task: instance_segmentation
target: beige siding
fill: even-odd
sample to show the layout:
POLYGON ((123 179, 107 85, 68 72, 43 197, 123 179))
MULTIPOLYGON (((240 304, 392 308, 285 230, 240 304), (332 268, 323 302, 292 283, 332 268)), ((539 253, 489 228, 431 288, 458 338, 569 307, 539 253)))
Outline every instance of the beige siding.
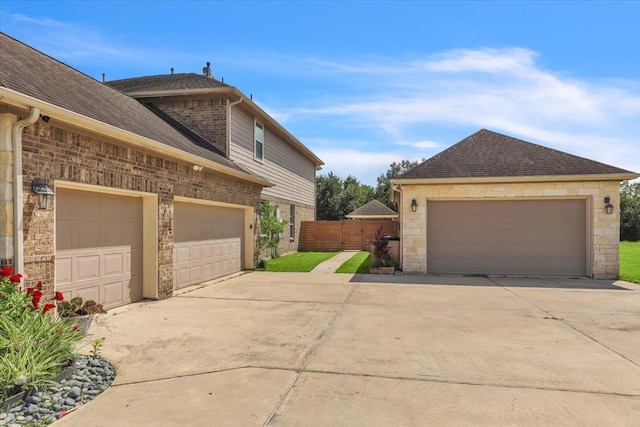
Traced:
POLYGON ((315 205, 315 164, 280 138, 263 122, 265 129, 264 162, 255 161, 253 154, 254 146, 253 138, 254 116, 237 106, 232 108, 230 159, 239 165, 271 182, 274 186, 263 190, 263 195, 292 201, 309 205, 315 205))

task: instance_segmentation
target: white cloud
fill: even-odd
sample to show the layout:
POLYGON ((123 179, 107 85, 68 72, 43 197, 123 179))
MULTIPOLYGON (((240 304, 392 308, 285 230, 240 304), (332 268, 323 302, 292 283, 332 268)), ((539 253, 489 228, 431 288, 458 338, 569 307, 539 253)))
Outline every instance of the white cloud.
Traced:
MULTIPOLYGON (((537 52, 520 48, 455 50, 428 57, 423 60, 396 61, 394 67, 381 66, 380 60, 368 65, 363 59, 356 69, 350 62, 344 66, 328 61, 324 74, 328 80, 339 74, 344 86, 349 79, 357 82, 358 92, 346 93, 337 90, 332 98, 301 99, 288 103, 296 107, 280 109, 299 122, 348 123, 351 127, 366 128, 386 134, 389 141, 421 141, 425 138, 433 138, 424 127, 471 128, 486 128, 620 167, 640 172, 640 86, 640 81, 590 80, 543 69, 536 64, 537 52), (398 77, 398 70, 403 70, 402 77, 398 77)), ((415 147, 429 149, 439 145, 446 147, 458 140, 440 141, 415 147)), ((315 66, 323 66, 324 62, 315 60, 315 66)))

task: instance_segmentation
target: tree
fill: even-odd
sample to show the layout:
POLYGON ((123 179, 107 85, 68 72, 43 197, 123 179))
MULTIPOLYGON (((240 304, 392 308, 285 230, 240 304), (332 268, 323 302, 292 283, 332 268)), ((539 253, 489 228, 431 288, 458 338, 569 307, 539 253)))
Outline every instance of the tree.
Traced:
POLYGON ((630 184, 626 184, 621 187, 620 202, 621 217, 620 226, 620 240, 636 241, 640 240, 640 182, 630 184))
POLYGON ((264 200, 261 202, 260 223, 260 231, 259 242, 261 250, 270 249, 272 258, 277 258, 279 255, 277 250, 279 243, 281 233, 283 233, 289 221, 277 217, 275 213, 279 206, 277 205, 273 205, 268 201, 264 200))
POLYGON ((347 214, 374 199, 374 189, 370 186, 361 183, 354 177, 350 175, 344 180, 331 172, 327 175, 321 175, 316 178, 316 220, 343 220, 347 214))
POLYGON ((376 199, 390 208, 396 211, 396 207, 391 198, 392 197, 390 189, 390 180, 396 178, 424 161, 424 159, 421 161, 415 161, 403 160, 400 162, 393 162, 390 166, 388 171, 384 174, 379 175, 377 179, 377 186, 375 190, 375 199, 376 199))
POLYGON ((340 219, 340 209, 342 185, 342 180, 331 172, 327 175, 321 175, 316 178, 316 216, 318 220, 335 220, 340 219))

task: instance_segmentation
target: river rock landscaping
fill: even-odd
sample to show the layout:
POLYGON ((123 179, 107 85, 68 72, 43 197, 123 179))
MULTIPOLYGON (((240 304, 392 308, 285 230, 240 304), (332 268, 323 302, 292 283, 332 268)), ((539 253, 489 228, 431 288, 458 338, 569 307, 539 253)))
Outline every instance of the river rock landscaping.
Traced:
POLYGON ((17 426, 46 426, 79 407, 79 406, 92 400, 109 387, 115 378, 115 370, 106 359, 96 356, 81 356, 75 362, 75 368, 69 378, 61 380, 59 385, 50 386, 46 390, 33 392, 25 400, 10 408, 4 408, 0 410, 0 426, 12 427, 17 426))

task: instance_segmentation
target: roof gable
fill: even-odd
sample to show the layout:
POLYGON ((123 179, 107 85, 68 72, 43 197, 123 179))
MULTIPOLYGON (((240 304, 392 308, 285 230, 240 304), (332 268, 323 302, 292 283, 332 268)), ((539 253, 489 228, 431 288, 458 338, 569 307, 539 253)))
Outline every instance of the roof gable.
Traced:
POLYGON ((346 217, 349 218, 372 217, 398 217, 397 213, 380 202, 375 199, 371 201, 349 213, 346 217))
POLYGON ((402 175, 397 179, 436 179, 459 178, 521 177, 580 175, 633 174, 632 172, 602 163, 566 153, 487 130, 482 129, 429 159, 402 175))
POLYGON ((122 93, 13 38, 0 32, 0 86, 112 126, 135 134, 211 161, 245 174, 254 176, 217 152, 213 147, 192 140, 168 124, 136 100, 122 93))

